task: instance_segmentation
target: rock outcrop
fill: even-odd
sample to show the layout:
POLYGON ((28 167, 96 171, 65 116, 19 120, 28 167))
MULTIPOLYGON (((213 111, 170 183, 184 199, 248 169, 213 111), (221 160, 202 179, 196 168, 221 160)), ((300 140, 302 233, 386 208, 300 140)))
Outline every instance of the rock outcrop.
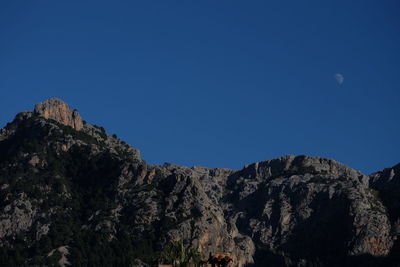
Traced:
POLYGON ((397 237, 400 233, 400 165, 367 176, 333 160, 306 156, 288 156, 249 165, 241 170, 215 169, 200 167, 189 168, 171 164, 152 166, 141 159, 139 151, 119 140, 106 134, 103 128, 83 123, 78 113, 70 110, 68 105, 57 99, 51 99, 35 106, 34 112, 19 113, 0 133, 0 265, 13 266, 51 266, 59 264, 66 266, 151 266, 157 263, 157 255, 171 242, 181 242, 198 251, 202 260, 207 260, 210 254, 229 253, 233 266, 366 266, 393 266, 400 261, 397 252, 400 248, 397 237))
POLYGON ((365 254, 377 256, 388 256, 393 244, 393 239, 390 234, 391 226, 384 206, 380 200, 367 185, 368 177, 335 161, 321 158, 304 156, 288 156, 277 159, 253 164, 229 177, 228 187, 231 191, 232 211, 241 213, 237 222, 239 231, 251 237, 258 248, 264 248, 257 251, 256 259, 267 258, 269 253, 276 257, 281 257, 281 261, 312 262, 322 261, 326 264, 340 265, 346 257, 365 254))
POLYGON ((36 104, 34 110, 34 114, 39 115, 47 119, 51 119, 68 126, 70 126, 76 130, 81 130, 83 126, 83 122, 81 117, 77 110, 71 110, 68 104, 65 103, 61 100, 57 98, 52 98, 43 102, 36 104))
POLYGON ((385 207, 386 213, 390 221, 391 225, 391 233, 390 233, 395 241, 392 249, 391 256, 393 259, 393 261, 400 263, 400 196, 400 163, 390 168, 387 168, 381 171, 374 173, 370 175, 370 184, 371 190, 374 190, 376 196, 381 200, 385 207))

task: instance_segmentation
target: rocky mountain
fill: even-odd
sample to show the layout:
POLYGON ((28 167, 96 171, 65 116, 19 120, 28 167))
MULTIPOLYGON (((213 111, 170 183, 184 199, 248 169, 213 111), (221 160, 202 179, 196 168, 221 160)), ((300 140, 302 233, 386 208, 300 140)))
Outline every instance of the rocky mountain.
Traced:
POLYGON ((197 251, 200 259, 206 260, 209 253, 223 252, 232 255, 234 266, 400 266, 400 248, 397 237, 400 233, 400 165, 367 176, 333 160, 306 156, 289 156, 252 164, 240 170, 214 169, 199 167, 190 168, 169 164, 162 166, 148 165, 140 156, 140 152, 114 136, 109 136, 103 128, 84 122, 78 112, 59 99, 50 99, 36 105, 33 111, 20 113, 0 131, 0 266, 153 266, 170 242, 179 242, 197 251))

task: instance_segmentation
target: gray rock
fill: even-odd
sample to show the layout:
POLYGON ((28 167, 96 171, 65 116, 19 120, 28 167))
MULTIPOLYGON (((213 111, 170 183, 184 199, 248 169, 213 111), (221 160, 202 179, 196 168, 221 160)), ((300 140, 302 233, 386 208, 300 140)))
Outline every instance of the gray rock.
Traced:
POLYGON ((392 228, 391 232, 394 237, 400 235, 400 163, 394 166, 372 174, 369 176, 371 189, 374 190, 376 197, 380 199, 384 204, 387 211, 388 216, 391 222, 392 228))
MULTIPOLYGON (((77 112, 71 111, 67 104, 57 99, 50 99, 35 106, 34 112, 19 113, 13 122, 0 131, 0 154, 0 171, 6 175, 0 176, 0 246, 13 249, 16 244, 16 238, 23 237, 28 249, 47 237, 65 221, 73 221, 74 230, 105 237, 106 242, 119 242, 122 234, 136 241, 144 241, 160 252, 170 241, 182 241, 199 252, 204 261, 210 253, 230 253, 236 266, 256 265, 262 266, 340 266, 366 255, 375 258, 390 256, 396 244, 396 237, 400 232, 400 165, 368 176, 333 160, 306 156, 288 156, 249 165, 241 170, 215 169, 196 167, 189 168, 171 164, 160 166, 151 166, 141 159, 139 151, 116 138, 110 136, 100 127, 84 123, 77 112), (39 131, 41 138, 27 148, 22 145, 32 143, 30 133, 39 131), (59 123, 70 126, 79 132, 60 126, 59 123), (7 145, 15 141, 14 146, 7 145)), ((73 261, 74 243, 71 237, 62 244, 63 265, 73 261)), ((144 259, 139 257, 130 263, 134 266, 148 266, 144 259)), ((37 255, 32 255, 26 261, 33 261, 37 255)))
POLYGON ((366 185, 364 175, 334 161, 320 158, 303 156, 288 156, 279 159, 253 164, 229 177, 229 186, 232 191, 230 198, 234 203, 232 210, 236 212, 242 212, 238 224, 239 231, 251 237, 257 246, 273 253, 283 255, 299 262, 303 259, 311 260, 324 257, 328 260, 329 255, 342 256, 369 254, 379 256, 388 255, 393 244, 390 234, 390 224, 383 204, 371 191, 366 185))

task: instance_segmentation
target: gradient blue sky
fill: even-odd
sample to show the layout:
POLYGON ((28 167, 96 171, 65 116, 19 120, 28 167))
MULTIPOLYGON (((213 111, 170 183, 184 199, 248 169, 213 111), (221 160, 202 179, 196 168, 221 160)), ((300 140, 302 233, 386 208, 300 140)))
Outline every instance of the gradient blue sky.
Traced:
POLYGON ((206 1, 0 1, 0 90, 1 126, 12 120, 16 112, 32 109, 34 104, 51 97, 60 97, 77 109, 88 122, 104 126, 109 134, 114 133, 141 151, 144 159, 151 164, 174 163, 189 166, 225 167, 238 169, 247 164, 290 154, 305 154, 333 158, 365 173, 373 172, 400 162, 400 28, 400 1, 206 1), (344 76, 344 83, 339 86, 334 77, 337 72, 344 76))

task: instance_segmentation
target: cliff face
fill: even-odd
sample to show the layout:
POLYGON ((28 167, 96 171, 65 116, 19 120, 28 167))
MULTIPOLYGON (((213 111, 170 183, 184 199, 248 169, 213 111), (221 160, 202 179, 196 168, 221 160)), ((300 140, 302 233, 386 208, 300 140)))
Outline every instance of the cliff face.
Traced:
POLYGON ((76 130, 81 130, 83 126, 83 122, 81 117, 77 110, 71 111, 68 105, 61 100, 56 98, 53 98, 37 104, 36 103, 34 110, 34 114, 41 116, 47 119, 51 119, 56 121, 67 126, 69 126, 76 130))
POLYGON ((400 241, 397 236, 400 236, 400 164, 398 164, 392 167, 391 167, 370 175, 370 187, 376 191, 379 196, 386 209, 386 213, 390 221, 391 225, 391 234, 394 238, 394 244, 391 251, 391 256, 393 262, 400 263, 400 241))
POLYGON ((170 241, 180 241, 198 251, 203 259, 207 259, 209 252, 226 252, 232 255, 235 266, 347 266, 396 266, 398 245, 396 237, 400 232, 398 207, 400 202, 399 165, 368 176, 332 160, 305 156, 290 156, 252 164, 238 171, 226 169, 190 168, 169 164, 162 166, 151 166, 141 159, 139 151, 121 141, 106 134, 103 128, 84 123, 78 113, 69 109, 68 105, 57 99, 51 99, 35 106, 35 111, 18 114, 13 122, 0 131, 0 265, 9 266, 52 265, 91 266, 135 266, 155 263, 160 252, 170 241))
MULTIPOLYGON (((253 164, 231 176, 229 185, 233 192, 230 198, 233 205, 232 210, 242 213, 237 222, 239 231, 252 237, 253 241, 259 249, 256 253, 256 261, 265 259, 274 258, 283 262, 290 262, 295 265, 301 263, 319 262, 323 266, 329 265, 340 266, 346 263, 350 264, 359 255, 386 256, 390 253, 393 243, 393 238, 390 234, 391 225, 388 219, 386 209, 376 193, 368 187, 368 177, 332 160, 303 156, 289 156, 278 159, 253 164)), ((263 261, 267 265, 269 261, 263 261)))

